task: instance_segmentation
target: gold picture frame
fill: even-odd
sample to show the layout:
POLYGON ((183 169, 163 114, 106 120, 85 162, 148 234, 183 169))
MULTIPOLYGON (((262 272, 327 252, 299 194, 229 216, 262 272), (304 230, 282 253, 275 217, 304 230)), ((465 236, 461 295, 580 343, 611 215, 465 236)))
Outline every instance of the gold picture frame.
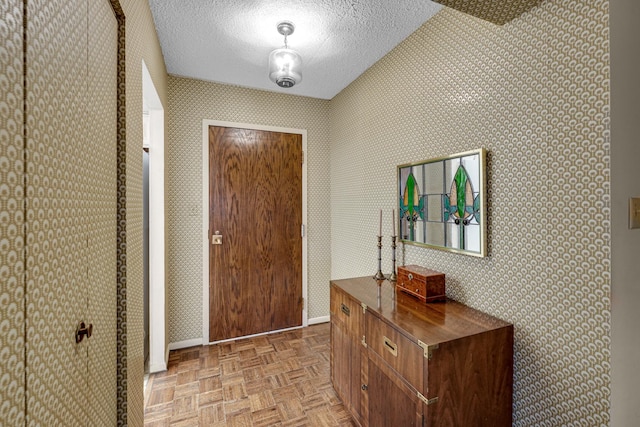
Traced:
POLYGON ((408 244, 426 247, 478 257, 486 257, 486 179, 485 175, 486 161, 486 149, 479 149, 404 165, 397 166, 398 187, 398 235, 401 242, 408 244))

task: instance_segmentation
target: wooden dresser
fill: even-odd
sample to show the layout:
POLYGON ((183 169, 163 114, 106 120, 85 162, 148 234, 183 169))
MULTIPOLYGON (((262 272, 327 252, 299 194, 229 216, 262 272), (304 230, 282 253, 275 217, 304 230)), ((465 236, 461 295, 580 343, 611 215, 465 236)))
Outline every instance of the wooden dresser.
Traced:
POLYGON ((513 378, 513 325, 451 300, 427 304, 402 292, 396 292, 395 286, 387 281, 379 282, 370 277, 331 281, 331 375, 334 388, 357 423, 364 426, 487 427, 511 426, 513 378))

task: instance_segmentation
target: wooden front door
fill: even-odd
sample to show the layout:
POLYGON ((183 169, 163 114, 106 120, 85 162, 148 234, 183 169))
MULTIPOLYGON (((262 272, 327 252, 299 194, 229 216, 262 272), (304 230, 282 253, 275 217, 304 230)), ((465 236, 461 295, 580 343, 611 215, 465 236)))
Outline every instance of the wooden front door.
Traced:
POLYGON ((302 135, 256 130, 209 126, 209 340, 214 341, 244 336, 302 325, 302 143, 302 135), (217 235, 221 236, 221 244, 216 244, 217 235))

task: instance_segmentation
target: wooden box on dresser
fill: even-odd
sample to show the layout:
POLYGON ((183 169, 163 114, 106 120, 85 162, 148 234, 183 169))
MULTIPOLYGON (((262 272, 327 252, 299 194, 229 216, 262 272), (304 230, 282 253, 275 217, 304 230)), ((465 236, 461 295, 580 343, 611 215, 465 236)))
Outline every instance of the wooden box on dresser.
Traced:
POLYGON ((513 365, 513 325, 452 300, 427 304, 402 292, 397 292, 394 285, 387 281, 379 282, 370 277, 331 281, 331 377, 335 390, 357 423, 362 426, 487 427, 511 426, 512 415, 513 365))

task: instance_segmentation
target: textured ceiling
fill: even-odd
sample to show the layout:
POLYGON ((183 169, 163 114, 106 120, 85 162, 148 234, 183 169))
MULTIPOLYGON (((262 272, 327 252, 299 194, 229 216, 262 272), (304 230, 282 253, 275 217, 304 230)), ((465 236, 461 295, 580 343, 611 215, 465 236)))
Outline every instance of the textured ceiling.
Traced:
POLYGON ((443 7, 439 4, 425 0, 288 0, 149 0, 168 72, 174 75, 317 98, 330 99, 413 32, 443 7), (292 21, 296 27, 294 34, 288 37, 289 47, 298 51, 303 59, 303 81, 292 88, 281 89, 268 79, 268 56, 271 51, 283 46, 283 37, 277 32, 276 24, 284 20, 292 21))

